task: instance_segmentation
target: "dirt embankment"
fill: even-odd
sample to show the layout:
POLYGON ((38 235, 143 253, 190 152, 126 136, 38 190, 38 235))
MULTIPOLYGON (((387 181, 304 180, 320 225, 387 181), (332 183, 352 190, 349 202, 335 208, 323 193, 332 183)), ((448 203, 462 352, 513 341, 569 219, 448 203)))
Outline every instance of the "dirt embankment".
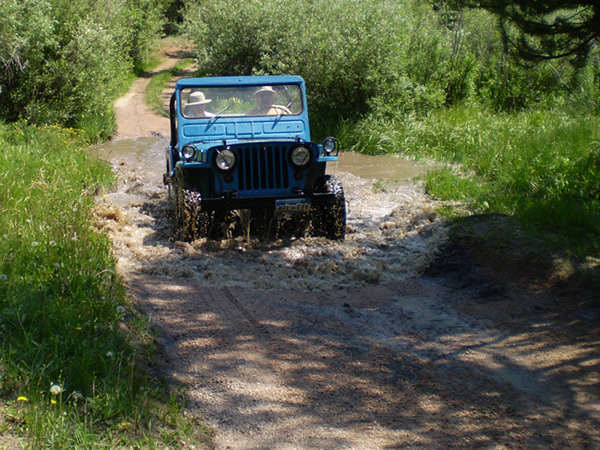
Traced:
POLYGON ((480 228, 500 237, 507 218, 472 219, 458 240, 448 247, 447 227, 434 212, 436 204, 417 182, 390 184, 384 189, 374 189, 374 181, 340 171, 348 202, 348 237, 343 243, 311 238, 262 242, 241 237, 225 241, 178 242, 176 238, 162 180, 168 121, 154 116, 143 105, 144 78, 116 105, 120 140, 99 150, 113 165, 121 181, 117 189, 98 200, 98 223, 112 238, 120 270, 137 307, 152 318, 165 349, 164 372, 187 389, 189 412, 201 415, 215 430, 215 448, 281 448, 512 447, 600 447, 600 347, 598 293, 573 289, 566 276, 551 279, 516 236, 507 237, 501 249, 473 236, 486 236, 480 228))

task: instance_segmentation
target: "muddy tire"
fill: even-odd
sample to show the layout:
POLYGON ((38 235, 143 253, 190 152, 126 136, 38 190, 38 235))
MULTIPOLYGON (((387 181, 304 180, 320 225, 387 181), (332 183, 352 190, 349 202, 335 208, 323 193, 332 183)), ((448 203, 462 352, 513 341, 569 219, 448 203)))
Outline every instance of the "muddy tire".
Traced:
MULTIPOLYGON (((174 205, 175 209, 177 207, 176 205, 176 201, 175 188, 173 185, 172 180, 168 179, 168 181, 166 181, 167 189, 167 199, 170 205, 174 205)), ((170 167, 169 161, 167 159, 166 166, 166 171, 163 177, 164 177, 163 180, 167 180, 167 177, 170 177, 171 172, 170 167)))
POLYGON ((185 241, 190 241, 207 236, 210 223, 210 218, 208 213, 200 211, 200 206, 201 194, 195 191, 187 189, 178 189, 177 194, 177 200, 176 211, 177 219, 181 232, 181 238, 185 241))
POLYGON ((335 198, 333 204, 325 205, 313 206, 311 213, 311 234, 314 236, 323 236, 333 240, 342 240, 345 238, 346 224, 346 215, 345 198, 342 184, 338 178, 334 176, 324 176, 315 190, 319 193, 333 193, 335 198))

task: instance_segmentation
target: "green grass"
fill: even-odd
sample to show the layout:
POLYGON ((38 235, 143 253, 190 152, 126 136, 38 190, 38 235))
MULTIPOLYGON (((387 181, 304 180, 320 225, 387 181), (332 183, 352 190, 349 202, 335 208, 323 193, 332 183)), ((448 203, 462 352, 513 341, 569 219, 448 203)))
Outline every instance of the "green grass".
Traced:
POLYGON ((476 213, 502 213, 516 216, 524 227, 532 232, 543 234, 548 243, 555 243, 577 256, 599 256, 600 250, 600 118, 592 115, 582 115, 553 111, 532 111, 510 114, 496 114, 474 106, 455 108, 432 112, 423 117, 409 116, 398 117, 394 120, 371 116, 354 125, 347 124, 342 127, 341 138, 345 147, 371 154, 401 153, 409 157, 422 160, 431 159, 449 163, 448 168, 435 171, 427 175, 427 187, 431 194, 439 198, 464 201, 476 213))
POLYGON ((161 72, 153 76, 147 88, 144 99, 146 104, 157 114, 168 117, 168 111, 164 108, 162 95, 161 95, 167 84, 171 80, 184 70, 188 66, 193 62, 190 58, 177 64, 172 68, 161 72))
POLYGON ((0 421, 3 433, 21 435, 31 447, 93 447, 175 445, 191 433, 204 432, 202 427, 190 427, 176 398, 168 395, 148 369, 154 351, 150 330, 133 313, 125 298, 123 286, 117 274, 109 240, 93 229, 92 212, 96 191, 113 183, 113 176, 107 164, 90 156, 77 132, 53 127, 35 127, 19 123, 11 125, 0 125, 0 182, 2 186, 0 193, 0 279, 0 396, 5 400, 0 415, 11 419, 0 421))

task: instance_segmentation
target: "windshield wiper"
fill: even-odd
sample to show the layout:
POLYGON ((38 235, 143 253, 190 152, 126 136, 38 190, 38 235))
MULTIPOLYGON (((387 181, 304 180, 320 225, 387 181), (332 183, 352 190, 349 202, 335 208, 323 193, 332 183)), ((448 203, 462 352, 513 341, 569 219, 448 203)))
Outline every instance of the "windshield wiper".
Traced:
POLYGON ((209 121, 209 125, 213 123, 219 118, 220 118, 223 113, 232 105, 230 104, 229 104, 226 106, 214 115, 209 121))

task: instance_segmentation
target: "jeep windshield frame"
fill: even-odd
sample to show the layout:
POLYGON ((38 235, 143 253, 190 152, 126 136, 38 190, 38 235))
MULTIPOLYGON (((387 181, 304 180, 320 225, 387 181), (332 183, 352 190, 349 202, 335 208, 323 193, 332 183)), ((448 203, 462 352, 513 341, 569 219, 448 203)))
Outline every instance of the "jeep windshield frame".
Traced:
POLYGON ((171 145, 181 148, 188 144, 208 146, 223 142, 231 143, 249 141, 310 141, 310 133, 305 84, 301 77, 293 75, 281 75, 277 76, 250 76, 228 77, 186 78, 178 80, 171 104, 171 128, 172 134, 171 145), (259 96, 268 96, 273 104, 267 109, 259 109, 264 105, 259 96))
POLYGON ((193 119, 231 117, 301 115, 305 108, 300 87, 296 84, 266 85, 255 86, 226 86, 184 87, 180 93, 180 103, 183 118, 193 119))

